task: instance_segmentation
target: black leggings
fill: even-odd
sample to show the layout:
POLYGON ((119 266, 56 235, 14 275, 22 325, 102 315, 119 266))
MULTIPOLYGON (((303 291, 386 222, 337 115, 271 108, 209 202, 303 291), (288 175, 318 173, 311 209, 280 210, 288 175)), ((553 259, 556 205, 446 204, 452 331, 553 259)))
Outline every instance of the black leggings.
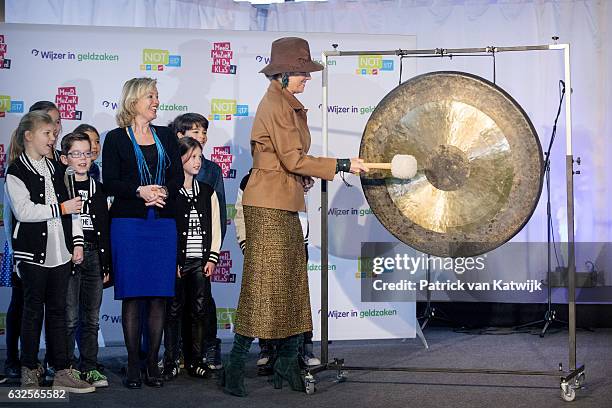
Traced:
POLYGON ((159 373, 157 363, 165 319, 165 310, 166 298, 160 297, 141 297, 124 299, 122 303, 122 323, 125 342, 128 354, 128 366, 127 377, 131 380, 139 379, 139 356, 141 332, 141 303, 146 303, 146 310, 148 310, 148 316, 142 316, 147 319, 148 339, 148 345, 146 359, 146 366, 149 376, 158 377, 159 373))
MULTIPOLYGON (((11 278, 11 283, 12 287, 10 303, 6 315, 6 340, 7 356, 5 365, 19 368, 21 365, 19 354, 19 344, 21 333, 24 303, 23 283, 17 273, 13 272, 11 278)), ((48 358, 49 352, 49 342, 47 337, 50 330, 48 326, 48 319, 44 319, 45 329, 45 340, 46 346, 45 363, 49 362, 48 358)))
POLYGON ((21 329, 21 324, 23 313, 24 302, 23 295, 23 289, 21 280, 16 273, 12 273, 12 288, 10 304, 9 305, 6 316, 6 337, 7 357, 6 364, 18 367, 20 366, 19 351, 19 341, 21 329))

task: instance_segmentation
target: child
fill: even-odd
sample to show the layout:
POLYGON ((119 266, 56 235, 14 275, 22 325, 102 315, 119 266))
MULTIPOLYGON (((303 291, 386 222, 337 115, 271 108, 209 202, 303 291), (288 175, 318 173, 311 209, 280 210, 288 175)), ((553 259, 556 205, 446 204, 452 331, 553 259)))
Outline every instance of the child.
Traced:
POLYGON ((75 335, 79 326, 80 339, 78 343, 80 356, 79 368, 82 373, 82 379, 97 388, 108 387, 107 378, 97 370, 99 315, 102 300, 103 284, 109 281, 111 260, 110 253, 110 222, 106 197, 99 182, 88 176, 93 157, 91 150, 90 136, 76 131, 65 136, 61 142, 62 153, 60 158, 62 163, 75 171, 74 193, 84 201, 80 217, 84 238, 84 261, 75 267, 73 273, 69 278, 66 314, 68 341, 68 359, 74 361, 75 335))
MULTIPOLYGON (((185 137, 191 137, 200 143, 202 150, 207 142, 207 133, 209 122, 205 117, 197 113, 186 113, 175 118, 173 122, 168 125, 179 139, 185 137)), ((220 207, 223 211, 220 212, 221 220, 222 240, 226 234, 227 216, 225 209, 225 196, 224 183, 221 169, 219 165, 209 160, 202 156, 202 165, 200 170, 196 177, 198 181, 203 182, 211 186, 218 195, 220 207)))
MULTIPOLYGON (((196 177, 196 180, 207 184, 213 188, 217 195, 220 207, 221 239, 222 244, 226 232, 227 220, 226 206, 224 185, 222 172, 220 166, 202 156, 202 164, 199 172, 196 177)), ((180 139, 184 137, 191 137, 200 143, 202 150, 207 142, 207 133, 209 122, 205 117, 197 113, 187 113, 177 117, 169 126, 177 136, 180 139)), ((216 338, 217 334, 216 317, 216 306, 213 301, 211 312, 206 315, 212 320, 205 326, 211 328, 215 333, 205 333, 205 338, 215 340, 203 345, 206 350, 204 358, 207 365, 210 370, 217 370, 222 368, 220 340, 216 338)), ((184 310, 184 314, 182 334, 187 338, 191 337, 189 330, 192 325, 189 319, 189 305, 184 310)), ((189 347, 183 348, 186 360, 190 360, 189 347)))
POLYGON ((23 116, 12 138, 10 165, 7 171, 5 188, 13 210, 12 229, 12 244, 17 271, 22 281, 24 297, 24 308, 21 332, 21 386, 27 388, 37 388, 43 371, 38 362, 39 342, 44 315, 46 322, 50 364, 56 369, 53 386, 70 392, 81 393, 94 392, 95 388, 80 379, 77 371, 70 368, 66 352, 66 300, 68 281, 71 271, 71 261, 78 265, 83 259, 83 235, 78 215, 82 206, 80 197, 69 199, 62 172, 57 162, 46 157, 52 153, 55 141, 53 121, 47 113, 34 111, 23 116))
POLYGON ((73 132, 76 133, 82 133, 86 134, 89 138, 91 146, 91 166, 88 175, 96 181, 101 182, 101 164, 98 160, 100 151, 100 137, 99 133, 96 128, 88 124, 81 124, 75 128, 73 132))
POLYGON ((202 343, 215 341, 215 337, 209 338, 216 330, 208 326, 212 324, 216 327, 216 311, 212 297, 210 280, 219 258, 221 238, 219 202, 215 191, 208 185, 195 179, 202 165, 202 154, 200 144, 190 136, 179 139, 179 150, 182 158, 185 180, 177 201, 176 223, 178 236, 177 275, 175 286, 175 297, 168 303, 164 336, 165 348, 163 376, 167 381, 175 378, 178 373, 177 363, 179 350, 179 328, 186 297, 191 302, 191 338, 183 338, 185 344, 191 346, 191 359, 188 371, 191 376, 204 378, 208 370, 203 360, 202 343), (215 315, 215 320, 209 317, 210 312, 215 315))
MULTIPOLYGON (((23 290, 19 276, 14 272, 11 277, 11 284, 12 288, 10 305, 7 311, 6 320, 6 334, 7 356, 5 363, 5 372, 9 378, 20 378, 20 373, 19 350, 18 346, 21 329, 21 324, 23 309, 23 290)), ((48 114, 51 118, 53 122, 53 131, 54 141, 57 141, 58 137, 61 132, 62 128, 60 112, 55 104, 49 101, 38 101, 29 107, 29 112, 36 111, 41 111, 48 114)), ((4 196, 4 227, 9 248, 9 252, 4 254, 12 258, 12 247, 10 241, 12 230, 11 220, 12 216, 10 203, 6 194, 4 196)), ((53 160, 59 160, 59 155, 54 147, 50 151, 47 157, 53 160)), ((54 372, 52 368, 45 364, 50 381, 54 372)), ((18 156, 18 154, 14 154, 10 151, 9 156, 18 156)), ((11 144, 11 148, 15 146, 11 144)), ((46 332, 49 331, 47 327, 46 332)))

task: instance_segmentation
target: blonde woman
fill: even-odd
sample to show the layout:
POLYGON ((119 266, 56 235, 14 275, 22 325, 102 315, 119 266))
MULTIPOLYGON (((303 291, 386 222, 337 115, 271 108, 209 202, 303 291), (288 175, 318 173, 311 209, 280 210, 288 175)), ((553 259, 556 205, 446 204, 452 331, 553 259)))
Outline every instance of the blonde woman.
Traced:
POLYGON ((159 103, 156 80, 149 78, 135 78, 125 82, 117 115, 118 127, 107 134, 103 148, 103 179, 106 192, 115 197, 110 211, 111 221, 111 242, 115 289, 115 299, 122 300, 122 323, 128 355, 127 378, 123 381, 126 387, 132 389, 141 387, 139 363, 140 312, 141 306, 148 311, 147 324, 149 344, 146 365, 145 384, 154 387, 161 387, 163 383, 157 363, 165 316, 165 305, 167 298, 174 296, 174 283, 176 271, 176 246, 175 201, 184 178, 176 136, 166 127, 151 125, 157 116, 159 103))

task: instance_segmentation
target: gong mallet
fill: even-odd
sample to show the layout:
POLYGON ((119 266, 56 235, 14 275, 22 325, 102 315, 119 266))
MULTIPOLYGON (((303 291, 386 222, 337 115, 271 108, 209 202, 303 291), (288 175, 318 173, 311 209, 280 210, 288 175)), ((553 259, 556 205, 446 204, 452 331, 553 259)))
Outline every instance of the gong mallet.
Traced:
POLYGON ((371 170, 373 169, 390 170, 393 177, 400 179, 411 179, 417 174, 417 162, 415 157, 411 155, 403 155, 399 154, 394 156, 393 157, 391 163, 364 163, 364 165, 371 170))

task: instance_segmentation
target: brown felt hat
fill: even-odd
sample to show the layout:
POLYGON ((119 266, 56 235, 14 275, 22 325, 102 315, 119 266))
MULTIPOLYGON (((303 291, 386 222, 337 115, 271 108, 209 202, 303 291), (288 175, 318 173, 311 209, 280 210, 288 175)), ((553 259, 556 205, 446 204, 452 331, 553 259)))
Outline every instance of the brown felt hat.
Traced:
POLYGON ((282 73, 293 72, 311 72, 320 71, 324 69, 323 65, 313 61, 310 54, 309 44, 306 40, 296 37, 286 37, 275 40, 272 44, 271 51, 270 63, 259 72, 269 76, 282 73))

